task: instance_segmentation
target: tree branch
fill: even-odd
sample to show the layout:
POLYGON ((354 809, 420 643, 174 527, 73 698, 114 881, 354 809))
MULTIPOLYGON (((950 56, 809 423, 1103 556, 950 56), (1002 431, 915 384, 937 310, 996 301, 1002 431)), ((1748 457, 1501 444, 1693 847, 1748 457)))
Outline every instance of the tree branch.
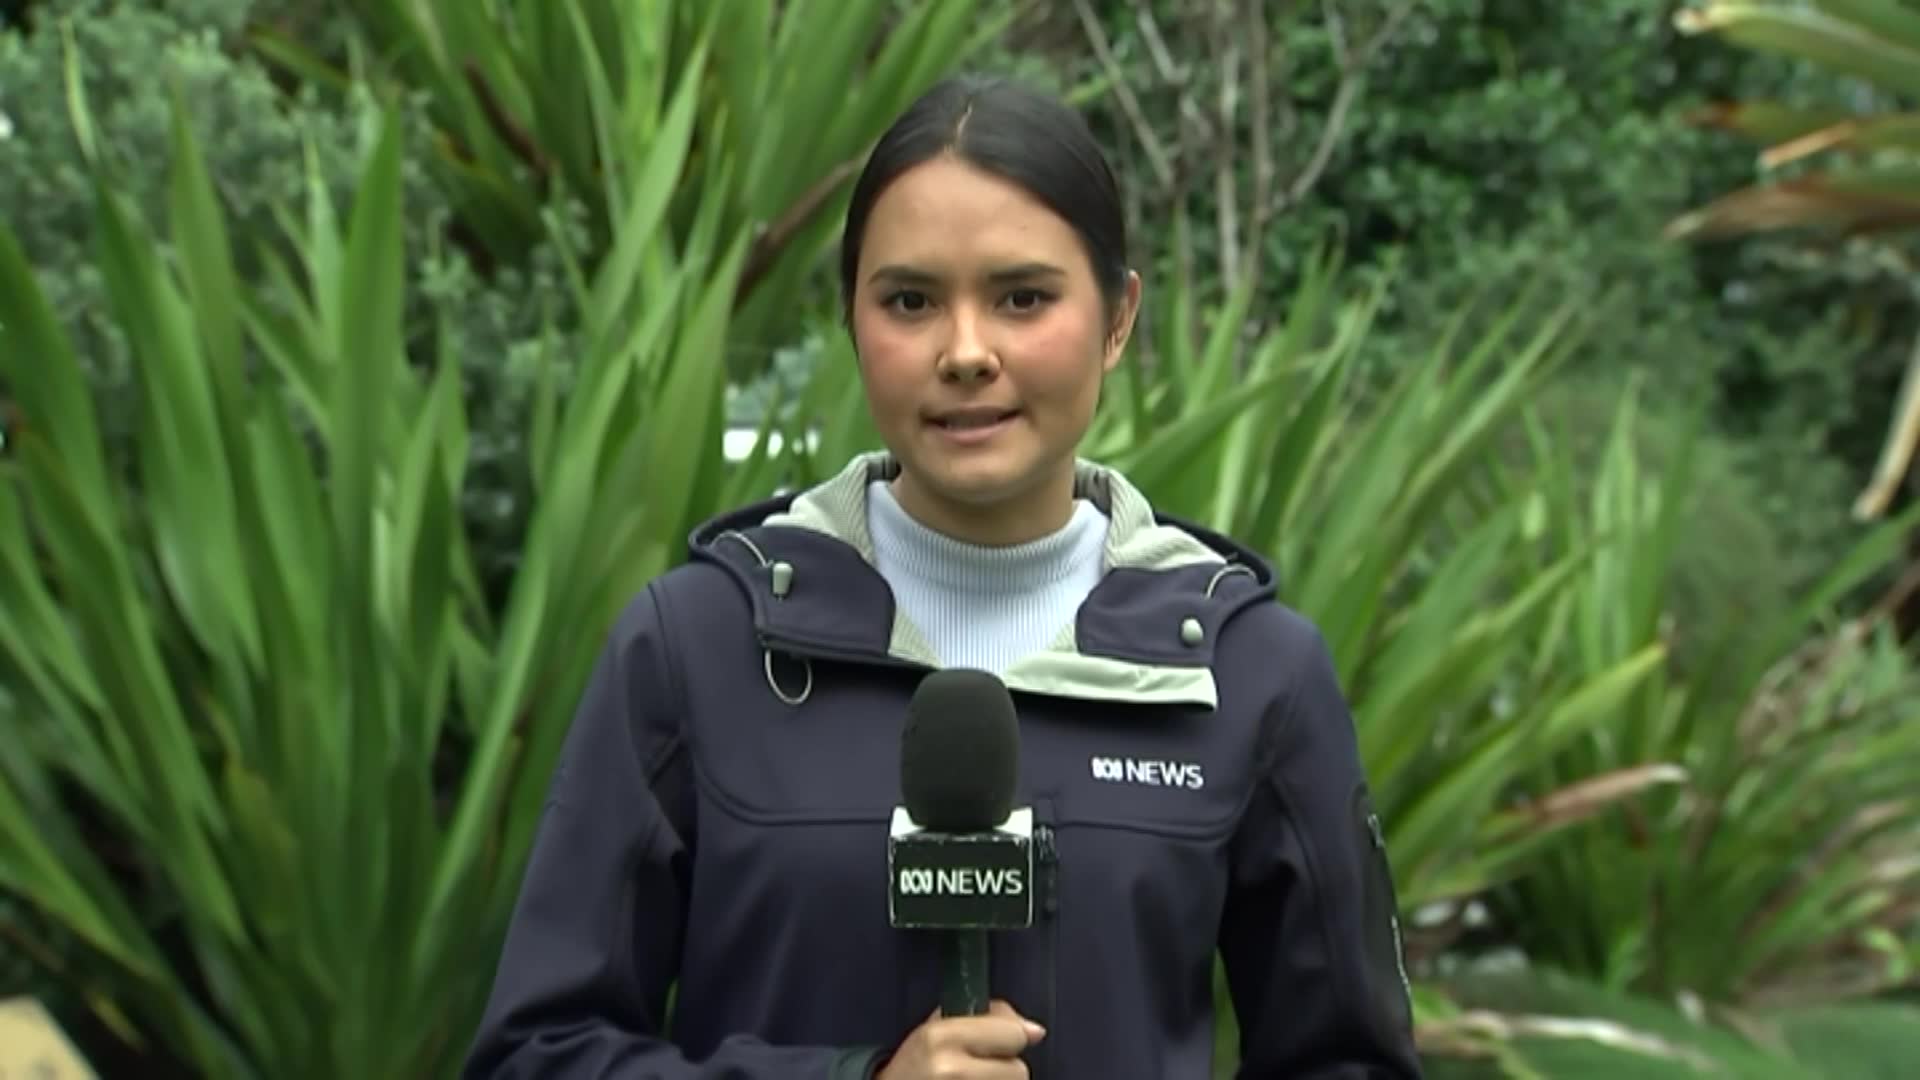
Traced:
POLYGON ((1239 81, 1238 70, 1242 54, 1241 44, 1234 40, 1231 21, 1234 0, 1214 0, 1209 24, 1213 47, 1212 52, 1219 66, 1218 128, 1221 136, 1213 149, 1219 265, 1223 289, 1229 293, 1236 288, 1242 276, 1243 257, 1239 221, 1239 196, 1237 170, 1237 116, 1239 81))
POLYGON ((1172 188, 1175 178, 1173 166, 1133 92, 1102 28, 1087 0, 1074 0, 1074 7, 1088 41, 1111 85, 1117 101, 1128 119, 1157 178, 1164 187, 1172 188))
POLYGON ((1274 134, 1270 108, 1270 52, 1272 48, 1265 11, 1265 0, 1246 0, 1242 12, 1245 23, 1245 40, 1252 43, 1249 70, 1250 131, 1253 175, 1246 236, 1245 271, 1250 281, 1257 281, 1259 270, 1264 261, 1264 233, 1271 218, 1275 177, 1273 146, 1274 134))
POLYGON ((1145 0, 1131 0, 1136 22, 1149 55, 1163 80, 1170 85, 1184 85, 1187 79, 1187 69, 1176 64, 1149 5, 1145 0))
POLYGON ((1183 121, 1195 127, 1200 142, 1211 144, 1221 136, 1208 116, 1191 94, 1193 65, 1177 65, 1147 0, 1131 0, 1137 26, 1161 80, 1178 92, 1177 107, 1183 121))
POLYGON ((1331 0, 1326 0, 1326 19, 1330 36, 1334 42, 1341 69, 1340 83, 1319 139, 1306 165, 1282 193, 1274 212, 1279 212, 1299 203, 1321 179, 1346 131, 1349 115, 1364 85, 1366 70, 1414 9, 1415 0, 1407 0, 1393 9, 1375 32, 1356 49, 1348 47, 1344 25, 1331 0))

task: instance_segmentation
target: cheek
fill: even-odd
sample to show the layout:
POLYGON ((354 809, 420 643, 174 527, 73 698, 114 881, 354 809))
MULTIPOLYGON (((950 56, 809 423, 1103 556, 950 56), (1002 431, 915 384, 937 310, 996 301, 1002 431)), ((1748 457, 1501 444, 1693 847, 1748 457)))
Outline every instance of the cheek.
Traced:
POLYGON ((1022 350, 1027 362, 1021 365, 1026 373, 1024 391, 1062 408, 1081 410, 1096 399, 1102 375, 1104 353, 1099 321, 1082 313, 1061 311, 1059 316, 1034 324, 1022 338, 1022 350))
POLYGON ((856 317, 854 331, 857 358, 869 400, 877 412, 889 412, 914 404, 927 363, 911 336, 882 319, 861 319, 856 317))

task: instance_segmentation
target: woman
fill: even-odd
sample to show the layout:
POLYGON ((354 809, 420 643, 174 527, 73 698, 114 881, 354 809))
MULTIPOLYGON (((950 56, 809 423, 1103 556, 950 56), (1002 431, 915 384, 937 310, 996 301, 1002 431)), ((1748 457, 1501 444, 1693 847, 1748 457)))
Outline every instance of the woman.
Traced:
POLYGON ((1090 133, 1070 108, 1003 83, 956 78, 927 93, 882 138, 853 191, 840 262, 845 305, 870 409, 885 445, 816 488, 735 511, 695 531, 689 563, 658 578, 622 615, 569 733, 467 1076, 781 1079, 1047 1078, 1205 1080, 1212 1070, 1212 957, 1223 955, 1243 1033, 1243 1077, 1417 1077, 1391 882, 1346 707, 1323 641, 1311 624, 1276 601, 1269 565, 1228 538, 1159 517, 1121 474, 1077 459, 1108 373, 1121 360, 1140 302, 1113 177, 1090 133), (1011 687, 1021 712, 1021 798, 1052 843, 1049 896, 1033 929, 997 934, 992 945, 993 1011, 985 1017, 939 1017, 939 943, 889 926, 885 890, 887 825, 899 793, 900 721, 921 676, 938 666, 988 669, 1011 687))

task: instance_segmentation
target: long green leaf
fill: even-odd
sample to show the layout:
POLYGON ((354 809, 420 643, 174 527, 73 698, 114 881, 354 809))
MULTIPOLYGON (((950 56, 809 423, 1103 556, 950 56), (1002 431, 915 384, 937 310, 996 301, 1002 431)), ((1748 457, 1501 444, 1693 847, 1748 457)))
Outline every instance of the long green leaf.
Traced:
POLYGON ((1714 32, 1738 44, 1807 59, 1836 72, 1866 79, 1891 91, 1913 94, 1920 93, 1920 39, 1890 37, 1871 26, 1810 8, 1799 8, 1767 3, 1714 0, 1705 7, 1682 9, 1675 17, 1676 26, 1689 33, 1714 32))

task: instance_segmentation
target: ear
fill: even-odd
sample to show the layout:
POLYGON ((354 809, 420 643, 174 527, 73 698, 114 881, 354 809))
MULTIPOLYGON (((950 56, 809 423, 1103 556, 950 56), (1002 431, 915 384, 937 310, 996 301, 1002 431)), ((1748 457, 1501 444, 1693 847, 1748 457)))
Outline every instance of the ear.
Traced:
POLYGON ((1103 370, 1109 372, 1115 368, 1124 353, 1136 320, 1142 295, 1142 284, 1138 273, 1130 270, 1127 274, 1126 282, 1122 297, 1114 312, 1107 339, 1103 359, 1103 370))

